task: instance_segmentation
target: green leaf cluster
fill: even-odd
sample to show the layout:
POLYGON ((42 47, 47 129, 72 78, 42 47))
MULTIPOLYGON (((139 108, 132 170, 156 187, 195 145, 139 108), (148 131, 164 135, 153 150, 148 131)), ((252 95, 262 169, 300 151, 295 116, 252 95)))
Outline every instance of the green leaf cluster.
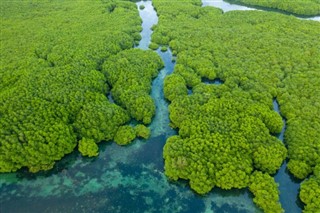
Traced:
POLYGON ((116 133, 115 138, 114 136, 114 141, 119 145, 126 145, 128 144, 136 138, 136 133, 135 129, 132 126, 126 125, 125 126, 121 126, 116 133))
POLYGON ((306 205, 303 211, 305 213, 311 213, 319 211, 320 207, 320 165, 318 162, 317 166, 315 166, 313 173, 315 174, 309 178, 302 183, 299 196, 300 198, 306 205))
POLYGON ((148 139, 149 138, 151 133, 150 134, 150 129, 145 126, 141 124, 137 124, 139 125, 135 126, 136 135, 137 137, 141 137, 145 139, 148 139))
POLYGON ((78 147, 78 149, 83 156, 94 157, 99 155, 99 149, 97 145, 93 139, 82 138, 79 142, 78 147))
POLYGON ((103 65, 103 72, 105 75, 110 86, 112 87, 111 92, 112 96, 116 103, 125 108, 133 118, 146 124, 149 124, 155 113, 155 105, 153 100, 150 95, 152 79, 156 77, 159 71, 163 67, 163 63, 159 56, 154 52, 150 51, 145 51, 138 49, 132 49, 123 51, 118 54, 107 59, 103 65))
POLYGON ((139 124, 134 127, 130 126, 131 125, 126 125, 119 127, 115 135, 114 140, 118 145, 126 145, 132 142, 136 137, 140 137, 146 139, 148 139, 150 136, 150 129, 145 126, 141 124, 139 124))
MULTIPOLYGON (((273 175, 281 165, 286 156, 287 151, 282 142, 270 134, 270 129, 275 129, 274 127, 268 128, 264 120, 254 115, 259 114, 273 114, 272 110, 258 105, 243 95, 241 103, 235 99, 228 97, 221 97, 219 98, 212 96, 206 101, 201 94, 197 93, 190 96, 181 96, 173 100, 169 107, 170 117, 173 126, 179 128, 179 136, 174 136, 168 139, 163 152, 165 163, 165 172, 168 177, 175 180, 179 178, 190 180, 190 185, 192 189, 201 194, 207 193, 215 186, 225 189, 238 188, 243 188, 248 186, 250 175, 255 168, 273 175)), ((275 122, 275 125, 282 125, 281 119, 280 124, 275 122)))
POLYGON ((279 202, 279 192, 277 183, 274 180, 271 176, 265 173, 263 173, 259 171, 255 171, 250 177, 250 179, 249 190, 255 195, 254 202, 262 209, 267 213, 279 213, 284 212, 279 202))

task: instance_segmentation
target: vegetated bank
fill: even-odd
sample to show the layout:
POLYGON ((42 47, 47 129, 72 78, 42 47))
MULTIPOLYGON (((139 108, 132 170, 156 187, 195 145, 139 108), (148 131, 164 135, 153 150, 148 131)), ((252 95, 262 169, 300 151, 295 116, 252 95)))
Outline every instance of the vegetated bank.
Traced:
POLYGON ((12 172, 26 166, 32 172, 51 169, 56 161, 74 150, 76 146, 84 156, 94 156, 98 155, 97 143, 114 139, 121 145, 128 143, 137 136, 142 137, 148 137, 149 133, 147 128, 140 126, 136 128, 129 126, 124 126, 133 118, 145 124, 150 123, 155 107, 153 101, 149 95, 152 80, 163 65, 159 56, 151 51, 129 50, 140 40, 141 22, 135 3, 127 1, 52 1, 48 2, 38 1, 1 1, 1 27, 0 110, 0 151, 1 155, 0 172, 12 172), (110 91, 110 86, 116 104, 109 102, 106 96, 110 91), (114 73, 120 73, 115 81, 114 73), (139 109, 140 104, 145 107, 139 109))
POLYGON ((227 0, 227 2, 249 6, 254 6, 274 9, 302 16, 313 16, 320 15, 320 2, 317 0, 303 0, 297 1, 277 0, 269 1, 249 0, 227 0))
MULTIPOLYGON (((320 58, 319 23, 312 21, 305 21, 277 13, 254 11, 234 11, 223 14, 221 10, 210 7, 201 7, 201 2, 197 0, 166 2, 154 0, 154 4, 159 16, 159 23, 154 29, 152 46, 169 45, 178 58, 174 73, 165 79, 164 91, 167 99, 171 101, 169 108, 171 125, 179 130, 179 135, 169 138, 164 148, 165 172, 168 177, 175 180, 180 178, 189 180, 191 188, 203 195, 216 186, 225 189, 249 187, 255 196, 254 200, 265 212, 281 212, 277 186, 272 177, 288 154, 289 161, 288 168, 297 177, 302 179, 311 174, 320 160, 320 143, 319 138, 320 116, 320 58), (275 136, 281 129, 283 124, 279 115, 273 111, 272 101, 276 97, 280 105, 282 114, 287 120, 287 128, 284 139, 289 151, 275 136), (222 85, 206 84, 202 82, 203 77, 210 80, 219 79, 223 81, 222 85), (188 96, 188 90, 192 90, 192 94, 188 96)), ((316 194, 312 193, 309 199, 302 199, 307 205, 306 209, 320 209, 316 194)), ((320 187, 319 182, 313 181, 312 186, 317 186, 316 191, 320 187)), ((305 189, 310 189, 311 184, 304 184, 305 189)))

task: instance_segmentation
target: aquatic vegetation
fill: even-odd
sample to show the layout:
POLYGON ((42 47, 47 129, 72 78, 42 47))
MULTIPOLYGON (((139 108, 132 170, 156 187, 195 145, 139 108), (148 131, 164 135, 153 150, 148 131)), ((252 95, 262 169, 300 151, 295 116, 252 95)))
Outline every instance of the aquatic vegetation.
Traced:
POLYGON ((158 56, 152 52, 127 51, 120 55, 122 50, 131 49, 140 38, 141 22, 135 3, 115 0, 113 1, 78 2, 70 1, 52 1, 48 2, 38 1, 27 2, 9 1, 1 1, 1 16, 0 99, 0 151, 1 155, 0 172, 12 172, 26 166, 32 172, 51 169, 56 161, 61 159, 65 155, 73 151, 78 144, 80 152, 86 156, 97 156, 98 152, 96 143, 113 139, 119 127, 130 121, 130 115, 149 124, 155 111, 153 101, 149 96, 151 80, 162 65, 158 56), (127 63, 125 68, 131 67, 131 70, 150 70, 148 76, 146 72, 141 73, 146 76, 140 79, 136 94, 121 92, 117 85, 124 86, 126 82, 118 83, 111 91, 115 91, 114 97, 121 103, 123 97, 128 98, 128 104, 123 108, 118 105, 109 102, 106 96, 110 89, 105 81, 110 81, 110 77, 106 78, 100 71, 105 60, 115 60, 118 56, 138 54, 150 63, 143 65, 140 60, 130 61, 140 63, 132 66, 127 63), (136 104, 144 104, 145 108, 137 109, 136 104))
POLYGON ((237 4, 242 4, 250 6, 258 6, 268 8, 278 9, 284 11, 295 14, 300 15, 306 15, 311 16, 320 15, 320 2, 317 0, 308 0, 296 1, 276 0, 269 1, 251 0, 226 0, 229 2, 237 4))
MULTIPOLYGON (((319 61, 320 56, 319 23, 299 20, 295 18, 271 12, 249 11, 235 11, 222 14, 221 10, 208 7, 199 7, 199 1, 178 1, 164 3, 160 0, 153 0, 159 16, 159 21, 152 36, 153 43, 160 45, 168 45, 177 56, 177 62, 174 72, 165 79, 164 91, 166 98, 172 102, 169 107, 171 126, 179 130, 179 136, 174 136, 168 139, 164 149, 165 172, 168 177, 176 180, 180 178, 189 180, 191 188, 202 194, 206 193, 216 186, 224 189, 250 187, 250 175, 255 169, 273 175, 286 157, 286 147, 272 135, 280 132, 283 124, 279 115, 272 111, 272 100, 276 97, 279 102, 282 114, 287 120, 287 128, 284 141, 288 145, 289 169, 295 176, 302 178, 311 173, 319 156, 319 120, 320 108, 316 107, 319 101, 320 72, 319 61), (218 78, 224 82, 220 85, 202 83, 203 78, 211 80, 218 78), (192 89, 192 94, 188 94, 188 89, 192 89)), ((266 211, 279 212, 278 196, 272 196, 274 205, 268 209, 259 203, 263 194, 257 193, 255 202, 266 211)), ((279 193, 275 185, 271 184, 273 191, 279 193)), ((262 176, 268 181, 267 176, 262 176)))

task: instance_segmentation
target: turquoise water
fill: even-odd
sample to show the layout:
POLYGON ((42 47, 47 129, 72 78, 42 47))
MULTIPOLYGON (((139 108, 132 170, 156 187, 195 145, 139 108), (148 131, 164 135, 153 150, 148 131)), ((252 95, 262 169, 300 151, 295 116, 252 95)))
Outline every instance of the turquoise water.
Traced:
MULTIPOLYGON (((167 52, 156 51, 165 63, 165 67, 161 70, 157 78, 153 81, 151 94, 156 104, 156 115, 150 126, 152 133, 150 140, 136 140, 130 145, 126 147, 121 147, 112 142, 103 142, 99 144, 100 154, 97 158, 84 158, 76 151, 65 157, 55 165, 53 170, 32 175, 25 170, 10 174, 0 174, 0 208, 0 212, 8 213, 49 212, 128 212, 147 213, 151 212, 172 213, 179 212, 183 213, 218 212, 247 213, 260 212, 252 201, 252 194, 245 189, 224 191, 217 188, 205 196, 196 195, 189 187, 187 181, 180 181, 170 182, 164 174, 164 166, 162 154, 162 150, 167 138, 177 133, 169 125, 168 103, 165 99, 162 91, 164 78, 173 71, 175 64, 172 60, 172 54, 169 48, 167 52)), ((276 181, 280 183, 281 201, 284 208, 289 212, 301 212, 300 204, 295 202, 299 185, 286 171, 284 164, 275 177, 276 181)), ((147 49, 152 33, 151 26, 157 23, 158 19, 150 1, 137 2, 137 6, 144 4, 146 9, 139 11, 143 23, 142 40, 136 48, 147 49)), ((210 83, 222 83, 217 80, 210 83)))

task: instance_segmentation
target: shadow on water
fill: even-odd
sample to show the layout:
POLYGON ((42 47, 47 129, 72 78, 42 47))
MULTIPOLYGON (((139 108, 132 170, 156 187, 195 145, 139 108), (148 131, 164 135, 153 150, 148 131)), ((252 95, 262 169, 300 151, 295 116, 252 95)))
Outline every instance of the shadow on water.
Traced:
POLYGON ((203 77, 201 80, 203 83, 208 84, 220 85, 224 83, 220 78, 216 78, 212 80, 211 80, 207 78, 203 77))
POLYGON ((163 147, 167 138, 165 135, 161 135, 156 137, 152 138, 145 144, 136 152, 136 156, 133 160, 133 163, 137 164, 144 163, 152 163, 156 166, 154 167, 160 171, 163 171, 164 165, 163 159, 162 155, 163 147))
MULTIPOLYGON (((24 179, 29 180, 38 179, 36 178, 43 177, 47 177, 65 172, 68 168, 73 166, 77 159, 81 158, 81 156, 79 152, 77 151, 73 151, 73 152, 65 156, 59 161, 57 162, 51 170, 47 171, 41 171, 36 173, 32 173, 27 170, 29 169, 23 168, 16 172, 16 177, 20 180, 24 179)), ((96 159, 91 157, 90 162, 92 162, 96 159)))

